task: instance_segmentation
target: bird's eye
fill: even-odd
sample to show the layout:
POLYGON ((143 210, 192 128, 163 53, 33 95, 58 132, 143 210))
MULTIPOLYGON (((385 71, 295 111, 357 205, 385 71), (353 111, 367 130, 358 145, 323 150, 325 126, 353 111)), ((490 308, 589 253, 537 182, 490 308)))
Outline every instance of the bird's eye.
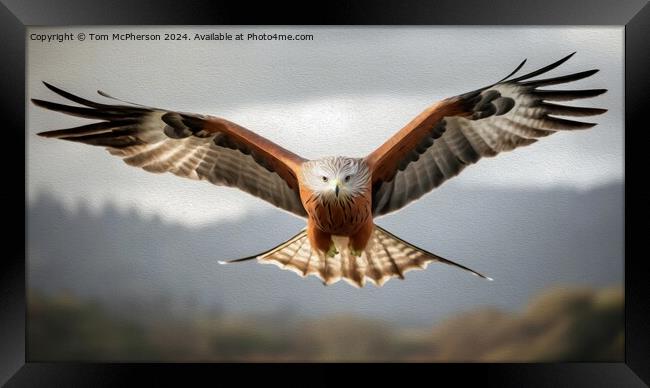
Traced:
POLYGON ((322 176, 322 180, 323 182, 327 182, 328 180, 329 179, 325 176, 322 176))
POLYGON ((344 180, 345 182, 349 182, 349 181, 351 177, 352 176, 349 175, 345 176, 344 180))

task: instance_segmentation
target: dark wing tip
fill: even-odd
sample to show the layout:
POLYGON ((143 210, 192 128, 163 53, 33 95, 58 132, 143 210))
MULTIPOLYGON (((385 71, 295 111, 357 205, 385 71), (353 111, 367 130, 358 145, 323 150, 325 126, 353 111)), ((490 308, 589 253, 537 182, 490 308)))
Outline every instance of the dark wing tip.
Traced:
POLYGON ((63 90, 45 81, 41 81, 44 85, 44 86, 58 94, 65 93, 63 90))
POLYGON ((107 98, 130 104, 137 105, 137 104, 122 100, 107 93, 101 90, 97 90, 97 93, 102 96, 107 98))
MULTIPOLYGON (((580 80, 591 76, 599 71, 599 69, 594 69, 562 76, 552 78, 535 80, 531 80, 523 82, 520 82, 520 85, 531 86, 535 88, 543 86, 547 86, 559 84, 567 83, 580 80)), ((520 78, 512 81, 520 81, 529 78, 528 76, 524 76, 525 78, 520 77, 520 78)))
POLYGON ((536 97, 542 100, 555 101, 569 101, 577 99, 592 98, 603 94, 607 92, 607 89, 593 89, 571 90, 556 90, 534 89, 531 93, 536 97))
POLYGON ((68 139, 64 136, 69 135, 70 135, 71 130, 69 129, 57 129, 59 130, 55 130, 45 131, 37 133, 37 135, 42 137, 49 138, 53 138, 68 139))
POLYGON ((580 93, 581 92, 585 93, 585 97, 595 97, 606 93, 607 91, 608 93, 608 89, 600 88, 602 89, 592 89, 581 91, 576 91, 576 93, 580 93))
POLYGON ((127 101, 122 100, 111 95, 101 90, 97 90, 97 93, 102 96, 107 98, 122 102, 130 104, 136 105, 138 104, 131 103, 127 101))
POLYGON ((505 81, 517 73, 524 65, 527 61, 527 58, 525 58, 512 72, 505 77, 498 81, 496 84, 500 83, 505 81))
POLYGON ((51 109, 53 103, 49 101, 34 98, 30 98, 31 102, 35 105, 46 109, 51 109))
POLYGON ((575 51, 573 52, 559 60, 559 64, 561 64, 567 61, 577 53, 577 51, 575 51))
POLYGON ((546 66, 534 71, 511 80, 508 82, 518 82, 532 78, 538 75, 543 74, 558 67, 571 58, 571 57, 577 53, 575 51, 559 60, 546 66))
POLYGON ((595 74, 599 72, 601 70, 599 69, 592 69, 582 72, 576 74, 578 74, 583 78, 585 78, 595 74))
POLYGON ((85 105, 88 105, 84 103, 88 102, 90 102, 63 90, 45 81, 42 81, 43 85, 50 90, 60 95, 73 101, 81 103, 85 105))
POLYGON ((111 99, 134 106, 130 108, 138 109, 142 109, 142 108, 150 110, 154 110, 157 108, 155 108, 141 104, 136 103, 128 101, 112 96, 105 92, 101 90, 97 90, 97 93, 102 96, 111 99), (140 108, 135 108, 135 107, 139 107, 140 108))

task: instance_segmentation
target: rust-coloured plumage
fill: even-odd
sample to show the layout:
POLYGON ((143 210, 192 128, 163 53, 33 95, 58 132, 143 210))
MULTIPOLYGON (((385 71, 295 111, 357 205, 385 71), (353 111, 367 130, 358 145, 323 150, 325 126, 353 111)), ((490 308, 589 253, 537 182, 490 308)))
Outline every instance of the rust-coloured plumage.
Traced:
POLYGON ((565 106, 551 102, 593 97, 605 93, 604 89, 574 90, 545 90, 540 87, 571 82, 595 74, 594 70, 553 78, 530 80, 557 67, 570 58, 572 54, 555 63, 517 78, 511 79, 523 64, 501 81, 483 88, 438 102, 425 110, 374 151, 364 158, 331 157, 315 160, 307 160, 237 124, 219 117, 178 112, 132 104, 103 104, 81 98, 45 83, 50 90, 82 106, 65 105, 36 99, 31 100, 37 105, 52 110, 101 121, 74 128, 43 132, 38 135, 106 147, 111 154, 121 157, 128 164, 156 173, 169 172, 185 178, 207 180, 215 184, 236 187, 307 220, 307 228, 286 242, 267 252, 231 262, 255 259, 263 263, 272 263, 303 276, 316 275, 327 285, 343 279, 355 286, 363 286, 367 279, 380 286, 393 277, 403 278, 406 271, 425 268, 429 262, 437 261, 458 267, 482 277, 479 273, 410 244, 375 225, 374 218, 401 208, 430 191, 480 159, 530 144, 557 131, 589 128, 595 124, 561 118, 556 116, 585 116, 603 113, 604 109, 565 106))
POLYGON ((397 172, 396 168, 406 155, 418 147, 424 139, 428 137, 433 129, 446 117, 455 116, 465 116, 470 113, 464 108, 462 99, 458 98, 453 98, 438 102, 421 113, 378 148, 366 157, 365 159, 373 173, 373 183, 381 180, 386 181, 390 181, 397 172))
POLYGON ((195 123, 202 129, 208 133, 223 134, 224 138, 223 144, 227 147, 236 149, 243 153, 252 155, 256 162, 262 164, 270 171, 277 173, 293 189, 297 191, 299 188, 296 173, 305 159, 289 151, 261 136, 237 124, 224 119, 212 116, 209 116, 195 123))
POLYGON ((373 228, 371 188, 368 184, 365 191, 360 195, 345 201, 320 201, 317 194, 306 185, 301 185, 301 199, 308 215, 307 229, 311 244, 321 250, 325 251, 329 248, 332 236, 346 236, 352 238, 355 250, 364 250, 373 228))

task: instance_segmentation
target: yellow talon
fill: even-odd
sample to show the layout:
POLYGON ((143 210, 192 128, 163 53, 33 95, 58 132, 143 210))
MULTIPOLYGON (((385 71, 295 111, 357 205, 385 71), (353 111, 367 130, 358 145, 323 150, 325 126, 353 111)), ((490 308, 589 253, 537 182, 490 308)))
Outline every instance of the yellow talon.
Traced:
POLYGON ((350 254, 356 257, 360 257, 362 255, 363 251, 364 250, 357 250, 350 246, 349 248, 350 254))
POLYGON ((329 257, 334 257, 339 253, 334 243, 332 242, 326 254, 329 257))

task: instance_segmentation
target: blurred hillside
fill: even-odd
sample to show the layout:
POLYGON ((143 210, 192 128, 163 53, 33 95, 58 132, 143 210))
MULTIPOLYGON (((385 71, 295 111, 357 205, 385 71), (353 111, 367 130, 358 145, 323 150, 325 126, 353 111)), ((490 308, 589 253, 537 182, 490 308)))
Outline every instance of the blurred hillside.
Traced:
POLYGON ((400 327, 381 320, 349 315, 335 315, 314 319, 298 318, 289 311, 272 315, 228 314, 218 311, 176 315, 171 306, 158 310, 159 314, 132 318, 110 312, 101 303, 79 299, 70 294, 48 296, 34 291, 30 292, 28 308, 28 360, 33 361, 317 361, 514 362, 591 361, 621 362, 624 354, 624 304, 622 287, 595 290, 582 288, 554 288, 534 297, 522 311, 509 312, 493 308, 481 308, 457 314, 436 325, 413 328, 400 327))
POLYGON ((342 282, 325 288, 313 277, 303 279, 290 272, 252 262, 229 266, 218 266, 217 260, 241 257, 264 251, 304 228, 304 221, 260 204, 260 212, 241 218, 201 225, 185 225, 142 214, 135 208, 122 208, 109 204, 97 209, 81 203, 71 207, 65 206, 55 197, 43 192, 28 204, 28 283, 30 288, 51 296, 67 291, 84 300, 96 300, 110 311, 131 316, 159 315, 162 306, 170 306, 175 315, 193 314, 197 311, 219 311, 236 314, 284 314, 288 311, 300 318, 317 318, 334 315, 350 315, 414 326, 431 325, 463 311, 472 311, 483 306, 509 311, 521 309, 532 296, 558 285, 598 288, 623 284, 623 185, 619 182, 583 191, 567 188, 503 189, 493 188, 458 189, 450 184, 395 214, 380 218, 378 224, 410 242, 493 277, 496 281, 488 282, 443 264, 432 264, 427 270, 409 272, 404 281, 392 280, 381 288, 370 286, 359 291, 342 282))

